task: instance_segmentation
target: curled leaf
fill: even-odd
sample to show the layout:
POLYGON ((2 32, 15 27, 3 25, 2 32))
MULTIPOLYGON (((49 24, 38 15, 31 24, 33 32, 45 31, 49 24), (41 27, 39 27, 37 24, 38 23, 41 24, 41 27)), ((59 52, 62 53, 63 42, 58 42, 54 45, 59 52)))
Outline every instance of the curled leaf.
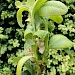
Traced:
POLYGON ((60 49, 72 47, 73 43, 72 41, 71 41, 66 37, 60 34, 59 34, 52 36, 49 42, 49 48, 58 49, 60 49))
POLYGON ((17 8, 21 8, 23 6, 21 2, 20 1, 16 1, 15 4, 15 5, 17 8))
POLYGON ((35 14, 40 8, 40 7, 44 5, 47 0, 36 0, 36 3, 35 1, 33 9, 32 14, 35 14))
POLYGON ((17 12, 17 21, 19 25, 19 26, 23 28, 24 26, 22 23, 22 12, 24 11, 28 11, 28 8, 26 7, 21 7, 17 12))
POLYGON ((33 5, 33 9, 29 11, 31 11, 31 18, 33 25, 34 23, 34 18, 35 14, 40 8, 41 7, 44 5, 47 0, 36 0, 34 4, 33 5))
POLYGON ((44 6, 41 7, 39 11, 39 15, 43 17, 48 17, 56 15, 63 15, 67 13, 68 9, 66 6, 66 5, 59 1, 47 1, 44 6))
POLYGON ((34 56, 26 56, 22 58, 21 58, 18 63, 16 73, 16 75, 21 75, 21 72, 23 64, 28 60, 34 56))

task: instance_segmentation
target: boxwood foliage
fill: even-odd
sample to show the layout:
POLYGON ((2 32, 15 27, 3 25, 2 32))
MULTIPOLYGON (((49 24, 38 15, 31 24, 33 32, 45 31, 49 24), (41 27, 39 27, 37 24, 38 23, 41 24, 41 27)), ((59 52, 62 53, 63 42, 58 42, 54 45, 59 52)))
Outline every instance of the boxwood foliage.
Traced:
MULTIPOLYGON (((15 0, 11 1, 13 0, 4 0, 6 1, 0 0, 0 75, 15 75, 16 68, 17 62, 19 59, 20 58, 25 55, 24 48, 24 29, 26 28, 22 29, 18 26, 18 24, 16 18, 17 7, 16 9, 15 4, 15 0), (18 58, 18 59, 16 58, 17 56, 18 58)), ((49 75, 75 75, 75 53, 74 49, 75 51, 75 46, 70 49, 62 50, 57 50, 51 49, 49 52, 48 60, 48 64, 46 70, 47 71, 49 71, 49 75)), ((68 9, 68 13, 63 16, 63 22, 60 24, 59 25, 54 22, 50 20, 50 24, 54 24, 55 29, 53 31, 50 35, 52 36, 53 35, 59 33, 57 34, 62 34, 68 37, 69 39, 74 41, 75 43, 75 0, 59 0, 57 1, 61 1, 67 5, 69 10, 68 9)), ((26 18, 27 12, 22 12, 26 15, 23 15, 23 23, 26 24, 25 20, 26 18)), ((25 69, 25 67, 23 67, 23 72, 25 69)), ((27 75, 27 73, 22 73, 25 75, 27 75)), ((26 0, 20 0, 23 2, 26 0)), ((46 73, 45 71, 43 75, 46 73)))

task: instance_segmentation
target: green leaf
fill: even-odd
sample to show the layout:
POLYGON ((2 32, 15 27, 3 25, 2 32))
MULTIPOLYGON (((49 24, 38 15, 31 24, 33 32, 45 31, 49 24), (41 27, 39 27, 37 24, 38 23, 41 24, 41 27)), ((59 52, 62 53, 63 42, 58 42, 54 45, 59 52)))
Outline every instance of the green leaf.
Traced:
POLYGON ((22 57, 15 57, 13 60, 13 62, 18 63, 19 61, 22 57))
POLYGON ((7 44, 6 46, 5 44, 1 46, 0 49, 0 54, 4 54, 7 50, 7 44))
POLYGON ((8 39, 8 35, 6 35, 0 34, 0 39, 8 39))
POLYGON ((27 71, 22 72, 22 75, 32 75, 28 72, 30 71, 25 70, 27 71))
POLYGON ((31 21, 33 25, 34 23, 34 18, 35 14, 40 8, 40 7, 44 5, 47 0, 36 0, 34 4, 33 5, 33 9, 29 10, 31 11, 31 21))
POLYGON ((72 41, 71 41, 66 37, 60 34, 59 34, 52 36, 49 42, 49 48, 58 49, 60 49, 72 47, 73 43, 72 41))
POLYGON ((35 44, 32 39, 28 39, 27 41, 26 39, 24 46, 24 50, 29 49, 31 47, 29 46, 35 45, 35 44))
POLYGON ((40 8, 40 7, 44 5, 47 0, 36 0, 36 2, 34 4, 32 14, 34 15, 40 8))
POLYGON ((17 21, 19 25, 19 26, 23 28, 24 26, 22 23, 22 12, 24 11, 28 11, 28 8, 26 7, 21 7, 17 12, 17 21))
POLYGON ((48 31, 51 32, 55 29, 55 27, 54 22, 50 20, 49 22, 48 20, 49 25, 48 23, 48 31))
POLYGON ((59 24, 62 23, 63 19, 62 16, 50 16, 50 19, 59 24))
POLYGON ((33 37, 33 33, 31 29, 26 29, 24 33, 24 38, 27 39, 31 39, 33 37))
POLYGON ((35 0, 27 0, 26 4, 27 8, 28 6, 31 10, 35 2, 35 0))
POLYGON ((21 72, 23 64, 28 60, 34 56, 26 56, 22 58, 21 58, 18 63, 16 73, 16 75, 21 75, 21 72))
POLYGON ((15 5, 17 8, 21 8, 23 6, 21 2, 20 1, 16 1, 15 4, 15 5))
POLYGON ((38 12, 35 16, 35 18, 36 30, 38 30, 39 29, 41 24, 42 24, 42 20, 38 14, 38 12))
POLYGON ((34 75, 34 70, 32 65, 34 64, 30 62, 32 61, 28 60, 25 64, 25 66, 30 73, 32 75, 34 75))
POLYGON ((41 7, 39 11, 39 14, 40 16, 49 18, 50 16, 54 16, 57 15, 55 16, 59 15, 63 15, 67 13, 68 9, 62 2, 58 1, 47 1, 44 6, 41 7))
POLYGON ((71 73, 73 74, 69 74, 71 75, 75 75, 75 73, 71 73))
POLYGON ((41 40, 44 40, 48 33, 48 31, 40 30, 37 31, 33 34, 41 38, 41 40))
POLYGON ((66 48, 65 51, 67 54, 73 57, 73 55, 75 55, 74 51, 68 48, 66 48))

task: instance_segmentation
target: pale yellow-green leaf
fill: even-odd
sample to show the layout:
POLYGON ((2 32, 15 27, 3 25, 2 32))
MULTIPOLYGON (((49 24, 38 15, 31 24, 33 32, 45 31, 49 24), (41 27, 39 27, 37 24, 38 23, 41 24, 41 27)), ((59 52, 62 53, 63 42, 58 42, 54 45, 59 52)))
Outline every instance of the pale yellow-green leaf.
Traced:
POLYGON ((67 13, 68 9, 66 5, 59 1, 47 1, 44 6, 41 7, 39 11, 39 15, 43 17, 48 17, 49 18, 51 16, 59 15, 63 15, 67 13))
POLYGON ((27 0, 26 5, 28 7, 31 9, 32 9, 35 2, 35 0, 27 0))
POLYGON ((62 23, 63 19, 62 16, 50 16, 50 19, 59 24, 62 23))
POLYGON ((24 33, 24 38, 27 39, 32 38, 33 34, 33 33, 31 29, 26 29, 24 33))
POLYGON ((36 0, 36 3, 35 1, 33 9, 32 14, 35 14, 37 11, 37 9, 38 11, 40 7, 44 5, 47 0, 36 0))
POLYGON ((33 25, 34 23, 34 18, 35 14, 40 8, 40 7, 44 5, 47 0, 36 0, 34 4, 33 5, 33 9, 29 11, 31 11, 31 20, 33 21, 31 21, 33 25))
POLYGON ((49 42, 49 48, 58 49, 68 48, 73 46, 73 42, 70 40, 65 36, 60 34, 55 34, 57 35, 52 36, 49 42))
POLYGON ((38 36, 43 42, 44 40, 48 34, 48 31, 40 30, 36 31, 34 34, 34 36, 38 36))
POLYGON ((21 8, 23 6, 21 2, 20 1, 16 1, 15 4, 15 5, 17 8, 21 8))
POLYGON ((22 58, 21 58, 18 63, 16 73, 16 75, 21 75, 21 72, 23 64, 28 60, 34 56, 26 56, 22 58))
POLYGON ((17 12, 17 21, 20 27, 23 28, 24 26, 22 23, 22 12, 24 11, 28 11, 28 8, 26 7, 21 7, 17 12))

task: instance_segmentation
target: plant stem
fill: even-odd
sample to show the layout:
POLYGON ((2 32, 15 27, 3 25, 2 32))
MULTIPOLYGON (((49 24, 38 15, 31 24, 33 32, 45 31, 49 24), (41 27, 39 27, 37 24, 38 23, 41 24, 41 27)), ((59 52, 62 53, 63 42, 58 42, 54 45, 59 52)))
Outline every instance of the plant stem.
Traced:
MULTIPOLYGON (((40 68, 38 61, 39 61, 38 59, 38 55, 37 51, 38 53, 37 47, 36 40, 35 42, 36 38, 34 36, 33 39, 35 43, 36 44, 32 46, 32 48, 34 55, 35 59, 33 60, 35 60, 35 64, 36 64, 34 69, 35 73, 34 75, 41 75, 40 68)), ((34 29, 33 28, 34 34, 36 32, 36 28, 33 16, 32 17, 32 25, 34 29)))
MULTIPOLYGON (((36 62, 38 60, 37 49, 36 40, 35 42, 36 38, 34 36, 33 39, 35 43, 36 44, 32 46, 32 48, 34 55, 36 62)), ((34 15, 32 13, 31 16, 31 23, 33 27, 33 33, 37 32, 36 31, 34 19, 34 15)))
MULTIPOLYGON (((45 50, 44 51, 42 60, 46 62, 44 63, 47 63, 47 59, 49 48, 47 47, 49 47, 48 43, 49 39, 49 34, 48 34, 45 39, 45 50)), ((45 29, 47 32, 48 30, 48 20, 46 19, 44 19, 45 29)))
POLYGON ((34 55, 36 61, 38 61, 37 49, 37 45, 36 44, 32 46, 32 48, 34 55))

